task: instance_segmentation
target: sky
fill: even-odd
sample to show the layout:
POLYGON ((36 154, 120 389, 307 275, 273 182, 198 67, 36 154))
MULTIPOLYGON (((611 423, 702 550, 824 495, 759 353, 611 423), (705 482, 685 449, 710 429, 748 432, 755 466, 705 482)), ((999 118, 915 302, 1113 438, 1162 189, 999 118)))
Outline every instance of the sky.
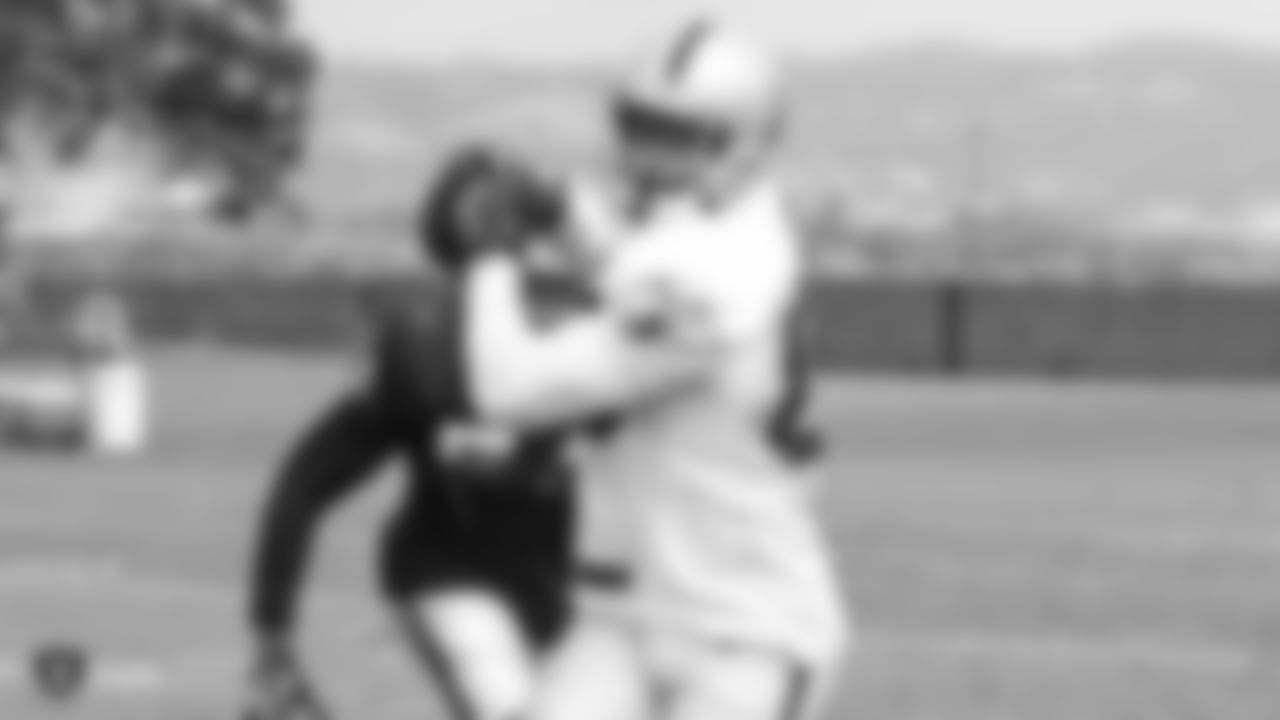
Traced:
POLYGON ((543 0, 541 0, 294 0, 303 31, 334 56, 416 65, 475 59, 559 64, 597 61, 612 57, 691 16, 708 13, 729 20, 789 54, 828 55, 938 39, 967 42, 996 49, 1068 51, 1133 36, 1168 35, 1204 37, 1280 50, 1280 0, 543 0))

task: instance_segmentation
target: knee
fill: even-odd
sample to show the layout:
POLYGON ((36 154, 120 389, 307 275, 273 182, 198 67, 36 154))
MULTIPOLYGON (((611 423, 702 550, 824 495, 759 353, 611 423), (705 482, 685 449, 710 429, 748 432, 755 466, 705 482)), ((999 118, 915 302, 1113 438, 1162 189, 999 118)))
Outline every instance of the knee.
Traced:
POLYGON ((535 662, 512 614, 500 600, 479 594, 460 594, 445 598, 437 598, 426 603, 419 614, 426 623, 427 635, 436 646, 439 668, 474 720, 514 720, 526 714, 534 695, 535 662))

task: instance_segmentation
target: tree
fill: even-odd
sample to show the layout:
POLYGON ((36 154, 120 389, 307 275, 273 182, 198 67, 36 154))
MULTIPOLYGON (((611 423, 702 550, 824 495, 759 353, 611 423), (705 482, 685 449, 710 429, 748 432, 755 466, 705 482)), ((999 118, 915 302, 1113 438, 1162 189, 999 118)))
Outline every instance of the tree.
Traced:
POLYGON ((285 0, 0 0, 0 121, 5 133, 0 148, 13 168, 55 173, 101 162, 105 146, 111 162, 141 166, 147 171, 130 175, 155 181, 145 189, 152 192, 181 181, 197 181, 206 192, 202 207, 230 220, 241 220, 281 199, 290 176, 303 156, 309 101, 317 72, 314 51, 293 34, 285 0))

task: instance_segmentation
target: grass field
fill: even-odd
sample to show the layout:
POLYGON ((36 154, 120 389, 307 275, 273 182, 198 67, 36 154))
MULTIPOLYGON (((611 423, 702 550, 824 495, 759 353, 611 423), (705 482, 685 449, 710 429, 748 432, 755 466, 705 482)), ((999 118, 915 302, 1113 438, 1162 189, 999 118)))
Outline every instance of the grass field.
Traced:
MULTIPOLYGON (((821 395, 835 450, 827 505, 860 636, 831 717, 852 720, 1271 720, 1280 712, 1280 386, 961 385, 838 381, 821 395)), ((342 373, 336 363, 188 352, 161 359, 162 438, 154 457, 110 466, 63 459, 0 458, 0 719, 66 717, 106 720, 230 720, 243 670, 240 585, 253 519, 267 469, 296 424, 342 373), (99 682, 77 706, 43 707, 28 690, 24 665, 32 645, 61 637, 81 642, 94 650, 99 682)), ((308 647, 322 681, 346 719, 385 720, 440 718, 425 687, 389 635, 370 590, 371 528, 396 489, 389 483, 341 513, 327 529, 317 596, 309 606, 308 647)))

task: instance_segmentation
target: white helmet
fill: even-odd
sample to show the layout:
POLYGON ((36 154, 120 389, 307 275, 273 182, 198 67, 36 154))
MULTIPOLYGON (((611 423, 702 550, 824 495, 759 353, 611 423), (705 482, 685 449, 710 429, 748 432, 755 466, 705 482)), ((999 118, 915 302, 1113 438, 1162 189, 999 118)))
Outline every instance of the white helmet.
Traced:
POLYGON ((700 20, 687 25, 677 36, 645 54, 629 76, 625 77, 616 89, 618 103, 642 107, 680 120, 720 127, 731 132, 749 132, 770 128, 778 123, 781 112, 780 72, 773 59, 748 39, 708 20, 700 20))

